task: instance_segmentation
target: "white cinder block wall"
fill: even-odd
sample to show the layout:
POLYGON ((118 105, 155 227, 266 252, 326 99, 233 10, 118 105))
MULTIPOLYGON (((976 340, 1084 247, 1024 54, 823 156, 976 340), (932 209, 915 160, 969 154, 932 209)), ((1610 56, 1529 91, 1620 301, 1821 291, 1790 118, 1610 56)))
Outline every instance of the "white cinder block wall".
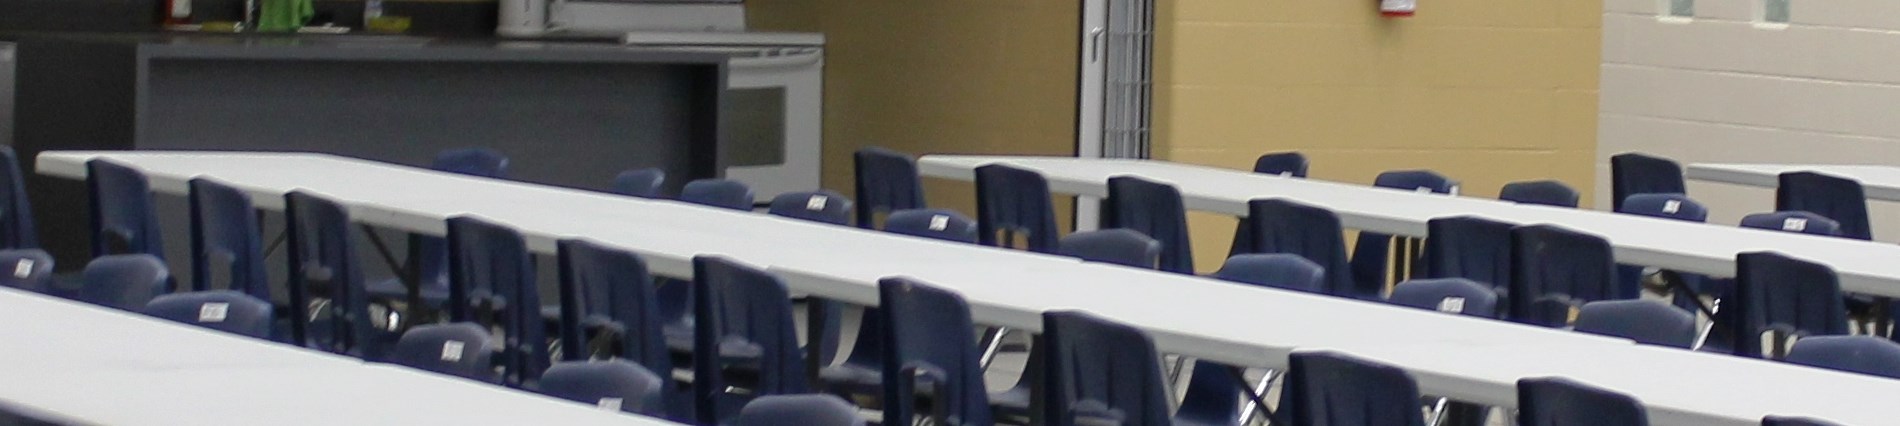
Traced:
MULTIPOLYGON (((1672 158, 1686 165, 1695 162, 1811 163, 1900 165, 1900 0, 1791 0, 1790 24, 1782 25, 1759 23, 1765 0, 1694 0, 1695 16, 1690 19, 1660 17, 1669 0, 1605 0, 1596 206, 1609 207, 1609 155, 1636 150, 1672 158)), ((1773 190, 1691 181, 1688 194, 1711 208, 1711 222, 1734 224, 1745 214, 1773 210, 1773 190)), ((1875 201, 1870 204, 1876 240, 1900 241, 1900 203, 1875 201)))

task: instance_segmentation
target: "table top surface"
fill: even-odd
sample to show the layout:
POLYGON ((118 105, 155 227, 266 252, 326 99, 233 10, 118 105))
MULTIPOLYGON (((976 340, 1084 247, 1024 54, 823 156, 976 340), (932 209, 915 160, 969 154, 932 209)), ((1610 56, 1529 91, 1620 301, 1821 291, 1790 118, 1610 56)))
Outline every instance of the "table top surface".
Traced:
POLYGON ((1900 201, 1900 167, 1879 165, 1769 164, 1734 164, 1700 163, 1687 165, 1684 176, 1689 179, 1771 188, 1778 186, 1780 173, 1807 171, 1852 179, 1862 184, 1866 198, 1889 201, 1900 201))

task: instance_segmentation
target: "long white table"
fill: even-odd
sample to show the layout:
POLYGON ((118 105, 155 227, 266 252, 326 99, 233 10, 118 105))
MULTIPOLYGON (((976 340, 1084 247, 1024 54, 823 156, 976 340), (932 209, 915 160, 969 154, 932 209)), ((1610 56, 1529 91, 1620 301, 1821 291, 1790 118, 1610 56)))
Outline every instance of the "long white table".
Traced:
POLYGON ((1867 198, 1888 201, 1900 201, 1900 167, 1871 165, 1729 164, 1689 164, 1684 175, 1689 179, 1767 188, 1776 188, 1779 184, 1779 175, 1788 172, 1807 171, 1853 179, 1860 182, 1867 198))
POLYGON ((1900 298, 1900 248, 1896 245, 1660 219, 1588 210, 1519 204, 1489 199, 1421 193, 1359 185, 1282 177, 1204 166, 1146 160, 984 156, 928 155, 919 160, 920 172, 927 176, 973 181, 975 168, 987 164, 1005 164, 1039 172, 1049 181, 1052 191, 1087 196, 1106 197, 1106 180, 1114 176, 1130 175, 1170 183, 1181 191, 1186 208, 1245 216, 1249 199, 1285 198, 1330 209, 1339 215, 1344 227, 1391 234, 1424 237, 1431 218, 1471 215, 1520 224, 1552 224, 1601 236, 1609 241, 1619 262, 1661 267, 1718 276, 1733 276, 1735 255, 1745 252, 1771 250, 1828 265, 1836 270, 1846 291, 1900 298))
POLYGON ((1698 386, 1694 374, 1669 387, 1631 379, 1629 374, 1588 359, 1592 354, 1611 359, 1643 359, 1646 351, 1625 341, 1390 306, 1232 284, 1195 277, 1080 262, 1066 258, 891 235, 754 214, 530 184, 452 175, 381 163, 315 154, 155 153, 52 152, 38 158, 40 173, 80 179, 87 159, 108 158, 143 170, 160 193, 183 194, 186 180, 202 175, 244 188, 265 209, 281 208, 281 194, 300 188, 327 195, 348 205, 356 220, 373 225, 439 235, 446 217, 471 213, 518 227, 536 251, 549 253, 558 238, 580 236, 640 253, 658 273, 687 277, 691 256, 718 253, 772 269, 795 291, 875 306, 875 280, 888 276, 912 276, 963 293, 980 323, 1039 330, 1041 312, 1053 309, 1083 309, 1138 326, 1151 333, 1164 351, 1242 365, 1280 367, 1291 350, 1331 349, 1377 357, 1413 372, 1425 392, 1503 406, 1515 405, 1514 378, 1558 374, 1640 395, 1660 395, 1650 404, 1660 424, 1752 424, 1764 414, 1807 414, 1847 421, 1900 418, 1900 407, 1845 406, 1819 392, 1795 395, 1744 408, 1693 396, 1741 392, 1787 392, 1769 371, 1791 370, 1808 385, 1856 385, 1885 394, 1900 392, 1900 381, 1876 380, 1713 355, 1680 353, 1741 376, 1748 386, 1721 388, 1698 386), (1550 352, 1580 354, 1546 363, 1500 362, 1550 352), (1433 354, 1457 348, 1483 348, 1483 355, 1448 359, 1433 354))
POLYGON ((122 425, 297 424, 518 424, 661 425, 674 423, 652 418, 604 411, 594 407, 520 391, 395 366, 364 363, 355 359, 234 335, 7 288, 0 288, 0 341, 8 342, 0 357, 0 408, 45 420, 65 423, 122 425))

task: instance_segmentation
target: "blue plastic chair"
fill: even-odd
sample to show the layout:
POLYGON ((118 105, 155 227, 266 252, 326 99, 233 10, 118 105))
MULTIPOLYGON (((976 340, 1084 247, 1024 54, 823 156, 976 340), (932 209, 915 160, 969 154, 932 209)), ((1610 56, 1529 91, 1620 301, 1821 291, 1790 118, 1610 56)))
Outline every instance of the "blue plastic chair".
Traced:
POLYGON ((1423 268, 1424 276, 1432 278, 1463 278, 1472 280, 1500 290, 1509 286, 1510 274, 1511 230, 1514 224, 1472 216, 1456 216, 1428 220, 1428 237, 1425 242, 1423 268))
POLYGON ((852 220, 853 202, 841 194, 827 190, 783 193, 775 197, 770 204, 768 211, 772 215, 823 223, 848 226, 852 220))
POLYGON ((1108 423, 1130 426, 1158 426, 1171 424, 1168 388, 1159 364, 1160 357, 1150 337, 1139 329, 1080 311, 1050 311, 1043 314, 1043 333, 1037 344, 1046 347, 1043 367, 1042 424, 1050 426, 1070 426, 1108 423))
POLYGON ((233 290, 213 290, 168 294, 155 297, 142 310, 146 315, 220 331, 262 339, 271 339, 272 307, 269 302, 233 290))
POLYGON ((1786 358, 1786 362, 1822 368, 1900 379, 1900 344, 1877 336, 1816 336, 1798 340, 1786 358))
MULTIPOLYGON (((1391 267, 1391 248, 1395 239, 1392 235, 1361 231, 1357 237, 1350 262, 1351 274, 1354 284, 1352 292, 1359 299, 1378 300, 1383 294, 1391 267)), ((1385 171, 1375 178, 1374 186, 1384 188, 1440 194, 1455 194, 1458 184, 1452 179, 1428 170, 1385 171)), ((1420 251, 1414 238, 1398 238, 1400 245, 1399 253, 1407 263, 1415 259, 1410 256, 1418 256, 1420 251)), ((1396 280, 1404 280, 1406 276, 1399 276, 1396 280)))
POLYGON ((1251 245, 1260 253, 1282 253, 1298 255, 1324 267, 1327 273, 1324 294, 1364 299, 1376 299, 1376 292, 1361 291, 1355 286, 1351 268, 1346 258, 1343 232, 1336 214, 1326 209, 1283 199, 1260 199, 1250 201, 1248 221, 1252 223, 1251 245))
POLYGON ((652 415, 662 415, 665 407, 662 396, 667 383, 647 368, 622 359, 599 361, 570 361, 557 363, 548 368, 539 381, 539 393, 578 402, 595 405, 601 408, 637 414, 652 415))
POLYGON ((1323 352, 1296 352, 1291 355, 1275 423, 1299 426, 1425 426, 1419 403, 1421 398, 1414 380, 1401 369, 1337 353, 1323 352))
POLYGON ((891 212, 885 220, 884 231, 893 233, 949 241, 972 243, 978 243, 978 233, 975 221, 955 211, 946 209, 907 209, 891 212))
MULTIPOLYGON (((1705 222, 1707 217, 1707 210, 1699 203, 1682 194, 1665 193, 1661 194, 1631 194, 1622 203, 1619 213, 1700 223, 1705 222)), ((1634 265, 1618 265, 1619 282, 1626 291, 1634 292, 1640 290, 1644 267, 1634 265)), ((1697 294, 1716 294, 1708 283, 1710 278, 1697 274, 1671 273, 1679 277, 1686 289, 1697 294)), ((1695 309, 1696 303, 1691 294, 1682 294, 1677 299, 1677 306, 1687 309, 1695 309)))
POLYGON ((405 332, 391 350, 390 362, 426 371, 488 383, 498 383, 498 376, 491 361, 494 347, 487 329, 475 323, 459 322, 458 323, 419 325, 405 332))
POLYGON ((1277 153, 1270 153, 1259 156, 1255 161, 1253 169, 1255 173, 1279 175, 1289 177, 1303 178, 1307 177, 1308 167, 1308 161, 1304 155, 1298 152, 1281 152, 1277 153))
POLYGON ((1808 211, 1831 219, 1839 223, 1841 236, 1862 240, 1871 240, 1871 231, 1865 195, 1860 183, 1850 179, 1809 172, 1791 172, 1781 174, 1776 192, 1776 211, 1808 211))
POLYGON ((726 426, 769 426, 788 425, 817 426, 863 426, 867 421, 858 415, 856 407, 838 397, 829 395, 776 395, 761 397, 745 405, 726 426))
POLYGON ((1078 232, 1064 237, 1059 242, 1058 254, 1080 258, 1086 261, 1107 263, 1146 269, 1154 269, 1162 251, 1161 243, 1139 232, 1126 229, 1106 229, 1102 230, 1078 232))
POLYGON ((1762 419, 1761 426, 1845 426, 1840 424, 1824 420, 1805 417, 1775 416, 1767 416, 1762 419))
POLYGON ((1848 334, 1846 312, 1837 275, 1827 266, 1790 257, 1772 252, 1749 252, 1737 254, 1736 291, 1733 302, 1734 316, 1730 317, 1734 340, 1731 347, 1738 356, 1767 357, 1760 349, 1762 334, 1768 331, 1800 337, 1848 334))
POLYGON ((0 286, 20 289, 41 293, 52 292, 52 274, 55 264, 51 255, 42 250, 33 248, 0 250, 0 286))
POLYGON ((612 182, 612 193, 650 199, 664 198, 665 171, 657 168, 643 168, 623 171, 615 176, 612 182))
POLYGON ((450 281, 448 309, 450 322, 468 322, 499 327, 505 337, 499 353, 503 382, 514 387, 530 383, 548 366, 549 358, 546 328, 542 316, 532 256, 519 232, 508 226, 469 216, 458 216, 447 219, 447 238, 449 245, 450 281))
MULTIPOLYGON (((1192 370, 1186 394, 1174 417, 1175 425, 1238 425, 1239 403, 1237 397, 1245 384, 1234 375, 1236 367, 1199 359, 1192 370)), ((1231 257, 1213 274, 1214 278, 1233 282, 1319 294, 1324 294, 1325 269, 1298 255, 1277 253, 1273 254, 1244 254, 1231 257)))
POLYGON ((685 202, 707 206, 734 210, 749 211, 753 208, 754 195, 751 189, 743 183, 738 181, 722 179, 699 179, 687 183, 682 189, 678 199, 685 202))
POLYGON ((1525 204, 1575 208, 1579 205, 1580 196, 1575 190, 1559 181, 1551 180, 1539 180, 1508 183, 1500 188, 1499 200, 1508 201, 1525 204))
POLYGON ((500 179, 505 178, 509 163, 508 157, 496 150, 483 147, 472 147, 443 150, 437 153, 430 167, 434 170, 466 175, 500 179))
POLYGON ((1326 270, 1318 264, 1296 254, 1272 253, 1270 254, 1244 254, 1231 257, 1211 276, 1221 280, 1325 295, 1326 270))
MULTIPOLYGON (((407 300, 409 285, 404 280, 413 279, 419 295, 418 302, 426 306, 410 306, 411 311, 427 307, 441 309, 449 297, 448 254, 446 238, 412 233, 407 237, 407 250, 403 265, 413 273, 414 277, 395 277, 369 282, 368 291, 375 300, 407 300)), ((469 176, 498 179, 506 179, 509 159, 498 151, 486 148, 475 147, 445 150, 438 153, 431 164, 431 170, 469 176)))
POLYGON ((1115 176, 1108 180, 1108 195, 1102 207, 1102 228, 1121 228, 1133 230, 1153 238, 1161 244, 1158 270, 1186 274, 1194 274, 1194 267, 1185 209, 1180 193, 1174 186, 1131 176, 1115 176))
POLYGON ((1620 289, 1616 280, 1616 270, 1609 243, 1601 237, 1550 225, 1527 225, 1512 229, 1512 276, 1509 293, 1506 319, 1533 325, 1560 327, 1568 322, 1569 310, 1591 301, 1636 298, 1636 289, 1620 289))
POLYGON ((694 257, 695 315, 695 345, 692 356, 697 419, 700 424, 719 424, 732 417, 745 400, 761 396, 803 393, 808 391, 804 353, 799 349, 789 295, 783 283, 770 273, 720 257, 703 255, 694 257), (733 383, 728 373, 735 367, 745 368, 756 374, 756 383, 733 383), (748 394, 729 393, 728 386, 744 386, 750 389, 748 394))
POLYGON ((1048 183, 1041 175, 1033 171, 997 164, 990 164, 974 169, 977 197, 979 243, 990 246, 1009 247, 1017 235, 1021 235, 1026 241, 1026 250, 1042 253, 1056 253, 1059 237, 1048 183))
POLYGON ((92 254, 94 258, 117 254, 145 254, 164 259, 161 234, 154 211, 149 182, 145 176, 136 169, 107 160, 95 159, 87 162, 90 205, 89 221, 92 233, 92 254))
POLYGON ((1559 377, 1521 378, 1517 383, 1518 416, 1519 424, 1525 426, 1591 426, 1604 425, 1645 426, 1649 424, 1646 410, 1640 402, 1630 396, 1559 377))
POLYGON ((1674 347, 1687 349, 1693 346, 1697 337, 1697 329, 1694 314, 1670 305, 1648 300, 1607 300, 1586 303, 1580 309, 1575 320, 1574 331, 1625 338, 1644 344, 1674 347))
MULTIPOLYGON (((590 358, 590 352, 598 352, 598 356, 618 356, 649 370, 661 384, 659 405, 647 405, 642 407, 684 407, 688 396, 674 391, 672 384, 673 361, 664 337, 664 322, 657 307, 653 281, 645 262, 634 253, 580 239, 565 239, 557 242, 557 260, 560 279, 559 339, 562 343, 562 360, 583 361, 590 358), (588 330, 613 337, 599 341, 612 343, 603 347, 588 345, 588 330)), ((691 413, 671 412, 673 418, 687 418, 691 413)))
POLYGON ((31 206, 25 188, 25 178, 15 151, 10 146, 0 146, 0 249, 39 248, 31 206))
POLYGON ((155 256, 144 254, 105 255, 89 262, 82 272, 82 286, 78 293, 78 300, 128 311, 140 310, 157 295, 165 293, 170 281, 170 274, 164 262, 155 256))
POLYGON ((1612 179, 1612 211, 1621 211, 1624 201, 1632 195, 1648 193, 1667 193, 1682 194, 1686 193, 1682 169, 1677 163, 1668 159, 1636 153, 1623 153, 1611 157, 1612 179))
POLYGON ((909 425, 918 413, 914 402, 917 395, 930 395, 935 424, 958 424, 983 425, 993 423, 978 350, 972 343, 974 326, 967 303, 956 293, 906 278, 886 278, 879 281, 881 323, 887 324, 882 330, 883 356, 892 361, 880 363, 883 386, 883 425, 909 425))
POLYGON ((397 336, 376 328, 368 309, 368 297, 359 265, 347 210, 335 201, 299 189, 285 195, 285 206, 289 281, 288 288, 292 341, 303 345, 378 360, 397 336), (321 321, 313 325, 303 320, 311 317, 307 310, 316 296, 328 299, 321 321), (316 294, 316 290, 328 290, 323 294, 316 294))
POLYGON ((1741 227, 1757 229, 1774 230, 1824 236, 1840 236, 1840 226, 1838 222, 1818 214, 1804 211, 1782 211, 1778 212, 1757 213, 1745 216, 1740 222, 1741 227))
POLYGON ((1398 305, 1443 312, 1489 318, 1498 318, 1498 295, 1491 287, 1468 279, 1458 278, 1436 278, 1434 279, 1414 279, 1403 282, 1395 287, 1387 301, 1398 305))
POLYGON ((875 217, 878 212, 895 213, 895 211, 926 208, 926 203, 918 171, 914 161, 909 155, 880 147, 867 147, 854 152, 854 168, 855 194, 858 199, 856 218, 858 226, 867 229, 876 229, 875 217))
POLYGON ((271 296, 257 215, 249 196, 240 190, 207 178, 194 178, 188 182, 191 213, 193 277, 191 291, 204 291, 218 288, 214 283, 214 276, 223 275, 226 279, 222 288, 240 291, 258 299, 269 300, 271 296), (228 266, 222 275, 214 268, 214 258, 228 266))

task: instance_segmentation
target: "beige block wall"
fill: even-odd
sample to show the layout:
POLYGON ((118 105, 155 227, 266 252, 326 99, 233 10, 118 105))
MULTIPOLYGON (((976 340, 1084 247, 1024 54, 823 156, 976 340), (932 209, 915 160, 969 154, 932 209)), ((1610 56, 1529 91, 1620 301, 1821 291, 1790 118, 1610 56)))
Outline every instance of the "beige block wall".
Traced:
MULTIPOLYGON (((1380 17, 1372 0, 1161 0, 1157 25, 1155 157, 1175 161, 1247 170, 1262 152, 1298 150, 1310 157, 1312 178, 1369 184, 1382 170, 1432 169, 1462 181, 1465 194, 1490 197, 1506 182, 1556 178, 1583 192, 1586 204, 1592 199, 1602 0, 1422 0, 1416 17, 1397 19, 1380 17)), ((1216 269, 1228 250, 1234 219, 1195 213, 1191 221, 1199 270, 1216 269)))

